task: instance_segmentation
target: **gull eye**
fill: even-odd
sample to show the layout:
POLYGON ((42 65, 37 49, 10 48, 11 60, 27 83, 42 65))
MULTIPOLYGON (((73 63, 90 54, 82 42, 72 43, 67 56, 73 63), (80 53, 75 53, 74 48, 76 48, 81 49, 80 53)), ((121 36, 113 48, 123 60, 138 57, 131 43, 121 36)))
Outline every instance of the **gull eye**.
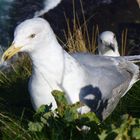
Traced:
POLYGON ((34 38, 36 35, 37 34, 32 34, 28 37, 30 38, 34 38))
POLYGON ((99 39, 100 43, 102 43, 102 39, 99 39))
POLYGON ((114 34, 114 39, 116 39, 116 36, 114 34))

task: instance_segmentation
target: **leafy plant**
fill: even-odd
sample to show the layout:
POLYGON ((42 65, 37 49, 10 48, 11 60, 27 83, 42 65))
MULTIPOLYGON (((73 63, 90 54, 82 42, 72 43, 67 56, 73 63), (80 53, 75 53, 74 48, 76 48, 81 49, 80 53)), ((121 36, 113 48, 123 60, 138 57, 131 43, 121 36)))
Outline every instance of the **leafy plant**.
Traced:
POLYGON ((56 100, 58 107, 55 111, 51 111, 51 105, 49 106, 45 105, 41 106, 34 116, 34 120, 33 122, 29 122, 29 128, 28 128, 31 132, 38 133, 44 133, 48 139, 54 140, 59 139, 59 140, 72 139, 79 139, 77 138, 85 139, 89 139, 89 140, 93 138, 99 140, 104 140, 104 139, 108 140, 112 139, 119 140, 123 140, 140 139, 140 132, 139 134, 140 128, 140 119, 134 118, 128 115, 123 115, 123 117, 119 117, 117 123, 115 120, 113 123, 113 121, 109 119, 102 123, 99 120, 93 112, 92 112, 85 114, 79 114, 76 110, 83 105, 79 103, 73 105, 69 105, 66 100, 64 94, 65 96, 65 94, 59 91, 53 91, 52 95, 53 94, 56 100))
MULTIPOLYGON (((40 132, 45 131, 48 139, 71 139, 75 138, 75 134, 78 133, 80 134, 84 125, 86 125, 87 129, 89 127, 93 130, 93 135, 94 135, 98 132, 99 132, 98 126, 100 122, 99 121, 97 117, 96 117, 94 113, 82 114, 82 115, 78 113, 77 109, 83 105, 79 103, 72 105, 70 105, 68 104, 66 99, 65 98, 64 93, 63 93, 59 91, 53 91, 52 93, 54 96, 56 100, 58 107, 56 110, 52 111, 51 110, 51 105, 49 106, 45 105, 41 106, 34 116, 34 122, 29 122, 29 130, 32 132, 40 132)), ((96 137, 98 138, 97 134, 96 137)))

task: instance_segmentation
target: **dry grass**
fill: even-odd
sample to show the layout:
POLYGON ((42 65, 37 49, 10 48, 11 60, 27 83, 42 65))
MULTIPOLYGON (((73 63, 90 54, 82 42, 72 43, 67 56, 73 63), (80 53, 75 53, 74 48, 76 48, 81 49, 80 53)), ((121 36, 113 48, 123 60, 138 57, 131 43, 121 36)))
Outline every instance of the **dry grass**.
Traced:
POLYGON ((121 43, 122 44, 120 53, 122 56, 126 55, 126 53, 127 49, 126 51, 127 45, 127 37, 128 29, 124 29, 122 32, 122 36, 121 43))
POLYGON ((75 6, 73 3, 73 18, 74 16, 73 23, 73 29, 70 28, 70 26, 69 19, 65 16, 66 21, 67 25, 67 29, 68 29, 66 33, 65 31, 65 37, 67 41, 67 43, 65 45, 70 53, 77 52, 90 52, 94 54, 97 47, 96 44, 97 46, 97 38, 99 34, 99 30, 98 25, 91 27, 92 33, 92 35, 90 35, 88 30, 87 23, 90 19, 91 18, 87 19, 85 18, 83 6, 81 1, 81 9, 83 17, 84 24, 83 22, 82 26, 80 23, 79 18, 75 10, 75 6))
MULTIPOLYGON (((92 33, 90 36, 88 29, 87 24, 90 19, 91 18, 87 19, 85 18, 83 6, 81 1, 81 9, 83 17, 83 21, 85 22, 81 25, 79 19, 75 10, 75 6, 73 3, 73 18, 74 16, 73 23, 73 29, 70 28, 70 26, 69 19, 65 16, 66 21, 67 25, 67 32, 66 30, 64 34, 65 34, 66 44, 63 43, 64 45, 70 53, 79 52, 89 52, 95 54, 95 52, 97 48, 97 39, 100 33, 99 34, 99 29, 98 25, 93 25, 93 27, 91 27, 92 31, 92 33)), ((122 56, 127 55, 127 38, 128 30, 127 28, 123 30, 121 36, 121 42, 120 53, 122 56)))

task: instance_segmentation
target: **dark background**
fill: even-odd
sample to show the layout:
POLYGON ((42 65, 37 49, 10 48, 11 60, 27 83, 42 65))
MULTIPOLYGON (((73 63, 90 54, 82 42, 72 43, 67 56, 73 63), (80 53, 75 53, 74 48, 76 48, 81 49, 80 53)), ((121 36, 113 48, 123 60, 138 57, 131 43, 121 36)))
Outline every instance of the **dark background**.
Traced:
MULTIPOLYGON (((116 33, 120 45, 121 47, 121 35, 123 30, 128 29, 127 42, 127 46, 128 50, 130 48, 131 52, 127 51, 126 52, 126 53, 133 54, 139 54, 140 46, 139 44, 140 40, 140 10, 138 4, 136 0, 111 0, 99 0, 62 0, 62 2, 55 8, 49 11, 49 12, 42 16, 44 18, 48 20, 57 36, 64 42, 66 42, 66 41, 64 37, 64 30, 67 31, 67 27, 66 18, 68 19, 70 24, 70 28, 73 29, 73 20, 74 16, 73 12, 74 10, 77 15, 81 25, 84 23, 83 16, 84 15, 86 21, 87 21, 86 25, 87 24, 90 36, 91 36, 93 26, 98 25, 100 33, 101 32, 106 30, 110 30, 116 33), (84 12, 81 11, 83 7, 84 12), (82 6, 81 8, 81 1, 82 1, 82 6)), ((43 4, 44 0, 12 0, 14 1, 7 3, 9 2, 5 0, 1 0, 1 4, 0 7, 2 7, 0 13, 1 11, 0 16, 4 18, 0 18, 0 27, 1 25, 0 32, 0 44, 5 47, 9 44, 13 37, 13 33, 16 26, 25 19, 32 18, 35 12, 43 8, 44 6, 43 4)))

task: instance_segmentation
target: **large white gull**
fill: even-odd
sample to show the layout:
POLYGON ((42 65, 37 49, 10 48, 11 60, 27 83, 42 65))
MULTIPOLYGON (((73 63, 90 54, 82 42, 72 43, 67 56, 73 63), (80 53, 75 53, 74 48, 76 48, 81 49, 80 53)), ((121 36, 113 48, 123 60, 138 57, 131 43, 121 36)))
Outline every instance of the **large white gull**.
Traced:
MULTIPOLYGON (((92 60, 90 64, 82 64, 64 50, 63 49, 58 42, 53 31, 50 26, 48 22, 41 18, 32 18, 34 19, 29 19, 23 22, 19 25, 17 27, 14 34, 14 39, 12 44, 10 48, 4 53, 2 57, 2 61, 5 61, 9 59, 18 52, 27 52, 31 58, 33 64, 32 75, 30 79, 29 85, 29 89, 32 102, 34 109, 38 108, 43 104, 52 104, 52 109, 58 108, 54 98, 51 93, 54 90, 60 90, 65 92, 65 95, 69 103, 72 104, 80 101, 86 105, 82 107, 79 110, 80 113, 85 113, 91 111, 95 112, 100 119, 104 120, 114 109, 118 103, 121 97, 128 89, 132 82, 131 86, 137 81, 139 80, 139 67, 131 62, 128 61, 123 58, 119 57, 117 58, 101 56, 94 56, 87 53, 87 58, 92 60)), ((137 59, 140 59, 139 55, 137 59)), ((83 55, 79 53, 78 55, 83 55)))

